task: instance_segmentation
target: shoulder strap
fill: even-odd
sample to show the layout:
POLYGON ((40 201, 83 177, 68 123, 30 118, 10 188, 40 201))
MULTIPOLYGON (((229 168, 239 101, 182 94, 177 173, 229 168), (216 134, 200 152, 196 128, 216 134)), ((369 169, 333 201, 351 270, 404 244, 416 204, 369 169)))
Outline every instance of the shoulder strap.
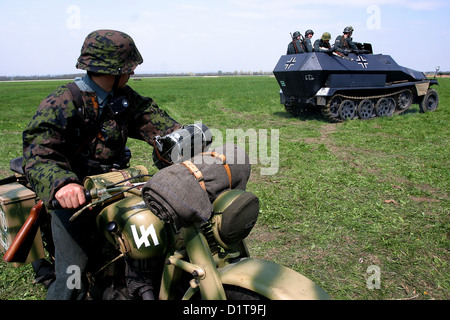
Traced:
POLYGON ((295 53, 298 53, 298 49, 296 45, 295 40, 292 41, 292 42, 295 49, 295 53))
MULTIPOLYGON (((84 100, 83 102, 81 91, 78 86, 75 82, 71 82, 66 85, 70 91, 72 95, 75 108, 81 124, 84 124, 84 100)), ((75 149, 74 155, 79 155, 90 141, 96 136, 98 131, 94 130, 86 139, 82 141, 76 150, 75 149)))
POLYGON ((81 91, 78 86, 75 82, 71 82, 67 84, 67 86, 71 93, 74 100, 74 102, 76 109, 80 115, 83 114, 83 109, 84 103, 82 98, 81 91))

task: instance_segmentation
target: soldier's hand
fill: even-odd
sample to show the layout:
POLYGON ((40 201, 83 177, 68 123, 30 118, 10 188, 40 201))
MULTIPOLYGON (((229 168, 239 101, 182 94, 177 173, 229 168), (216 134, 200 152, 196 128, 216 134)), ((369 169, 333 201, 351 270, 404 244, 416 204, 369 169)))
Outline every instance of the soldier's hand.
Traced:
POLYGON ((86 198, 84 190, 84 187, 78 184, 74 183, 70 183, 58 190, 55 195, 56 200, 57 200, 62 208, 67 209, 74 209, 78 208, 86 203, 86 198))

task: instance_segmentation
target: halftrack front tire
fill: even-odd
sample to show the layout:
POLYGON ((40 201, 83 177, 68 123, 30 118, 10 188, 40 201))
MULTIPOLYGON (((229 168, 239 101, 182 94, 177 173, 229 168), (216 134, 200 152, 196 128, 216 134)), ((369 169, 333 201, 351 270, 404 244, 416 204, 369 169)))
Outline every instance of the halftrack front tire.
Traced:
POLYGON ((419 106, 420 112, 424 113, 434 111, 437 109, 439 102, 439 97, 438 92, 434 89, 429 89, 425 96, 423 98, 419 103, 419 106))

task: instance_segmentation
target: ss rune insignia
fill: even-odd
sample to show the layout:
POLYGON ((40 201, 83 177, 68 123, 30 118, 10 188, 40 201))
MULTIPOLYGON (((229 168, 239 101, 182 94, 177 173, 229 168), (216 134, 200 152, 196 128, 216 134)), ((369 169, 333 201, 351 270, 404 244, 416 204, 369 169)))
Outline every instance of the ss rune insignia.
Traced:
POLYGON ((293 57, 285 63, 285 70, 289 70, 291 66, 295 65, 296 61, 296 57, 293 57))

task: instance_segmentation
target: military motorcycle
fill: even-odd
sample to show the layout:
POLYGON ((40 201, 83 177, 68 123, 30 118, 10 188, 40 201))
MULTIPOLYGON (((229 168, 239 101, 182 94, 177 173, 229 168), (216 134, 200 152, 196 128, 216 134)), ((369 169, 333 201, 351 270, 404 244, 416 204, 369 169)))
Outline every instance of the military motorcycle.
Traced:
MULTIPOLYGON (((88 298, 92 299, 185 300, 268 300, 330 299, 329 295, 310 279, 280 264, 251 257, 245 241, 256 222, 259 212, 259 200, 254 194, 237 185, 239 178, 231 183, 231 175, 237 172, 235 168, 227 166, 222 154, 211 152, 206 157, 220 158, 219 165, 230 176, 229 186, 214 197, 207 196, 212 213, 206 217, 199 218, 195 207, 193 218, 173 219, 177 215, 162 214, 161 203, 152 188, 160 188, 168 178, 164 175, 167 170, 186 172, 199 187, 209 186, 208 172, 218 172, 218 168, 190 163, 203 171, 201 178, 189 165, 175 164, 150 175, 147 168, 140 165, 88 177, 83 181, 89 203, 75 212, 71 219, 75 220, 94 214, 97 232, 96 244, 99 253, 86 275, 90 287, 88 298)), ((32 263, 41 281, 51 282, 52 273, 39 274, 38 269, 51 270, 51 262, 54 253, 50 227, 51 216, 42 202, 29 187, 19 164, 21 158, 10 161, 14 175, 0 182, 1 212, 0 246, 4 254, 3 261, 14 263, 32 263)), ((188 202, 195 192, 195 187, 188 187, 187 196, 183 201, 188 202)), ((173 192, 173 183, 169 182, 161 194, 173 192)), ((181 191, 187 192, 184 185, 181 191)))

